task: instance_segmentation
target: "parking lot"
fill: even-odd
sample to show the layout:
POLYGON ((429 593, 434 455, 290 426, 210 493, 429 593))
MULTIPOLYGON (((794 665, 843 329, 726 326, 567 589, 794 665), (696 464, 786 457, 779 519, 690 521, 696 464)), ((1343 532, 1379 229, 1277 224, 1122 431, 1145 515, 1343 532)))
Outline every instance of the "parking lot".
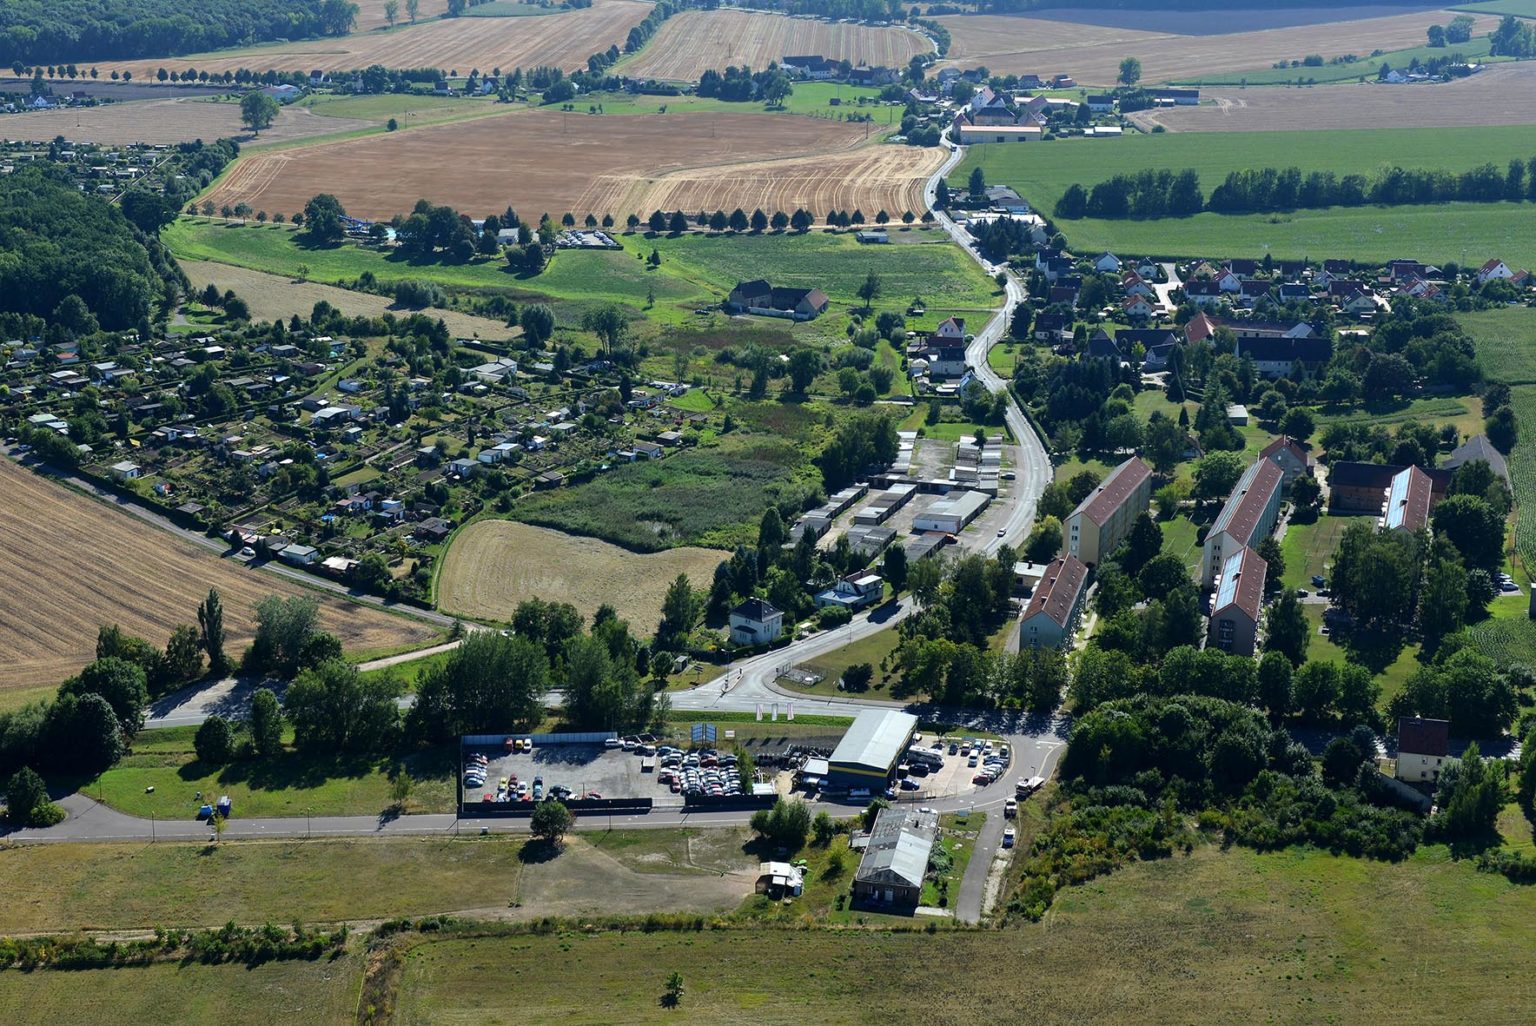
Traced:
POLYGON ((1004 743, 989 741, 977 741, 957 736, 947 736, 940 738, 927 737, 909 747, 909 752, 915 750, 935 753, 943 758, 942 766, 923 775, 916 759, 906 759, 903 764, 919 769, 917 773, 909 772, 905 780, 898 780, 896 786, 899 798, 930 799, 960 796, 979 789, 982 785, 975 783, 974 778, 985 770, 985 762, 989 757, 1001 759, 998 776, 1005 772, 1011 760, 1012 752, 1003 755, 1004 743), (916 787, 906 784, 907 779, 915 783, 916 787))
POLYGON ((725 796, 741 792, 736 755, 708 748, 691 751, 639 742, 628 749, 600 743, 563 743, 532 746, 526 751, 510 751, 486 746, 465 749, 464 790, 465 802, 532 802, 548 796, 561 799, 604 798, 650 798, 658 805, 682 805, 686 793, 725 796))

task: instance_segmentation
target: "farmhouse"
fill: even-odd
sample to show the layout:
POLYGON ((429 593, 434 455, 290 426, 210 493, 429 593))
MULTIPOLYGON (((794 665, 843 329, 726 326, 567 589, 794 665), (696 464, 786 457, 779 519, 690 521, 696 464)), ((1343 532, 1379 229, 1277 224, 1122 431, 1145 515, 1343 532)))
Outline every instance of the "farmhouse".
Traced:
POLYGON ((963 145, 969 145, 987 143, 1018 143, 1036 141, 1043 137, 1043 129, 1037 125, 973 125, 958 123, 955 127, 956 141, 963 145))
POLYGON ((1469 462, 1480 460, 1487 462, 1494 473, 1508 482, 1509 474, 1507 463, 1504 456, 1492 445, 1486 435, 1476 435, 1466 441, 1442 461, 1440 469, 1444 471, 1454 471, 1469 462))
POLYGON ((729 614, 730 639, 734 644, 747 645, 764 644, 775 640, 781 636, 783 628, 783 613, 765 599, 751 598, 732 609, 729 614))
POLYGON ((1423 783, 1436 781, 1448 762, 1454 761, 1449 757, 1449 721, 1404 716, 1398 722, 1398 751, 1395 769, 1396 779, 1410 783, 1423 783))
POLYGON ((820 288, 803 289, 771 286, 765 279, 740 282, 731 292, 726 303, 728 310, 768 316, 787 317, 794 320, 811 320, 823 313, 829 307, 829 299, 820 288))
POLYGON ((1020 621, 1020 647, 1063 647, 1069 643, 1078 623, 1086 590, 1088 567, 1075 556, 1070 554, 1056 558, 1047 568, 1020 621))
POLYGON ((917 726, 917 716, 893 709, 873 709, 860 712, 829 757, 827 784, 834 789, 865 788, 877 791, 886 787, 917 726))
POLYGON ((1504 261, 1495 258, 1488 261, 1478 269, 1476 276, 1477 284, 1482 285, 1493 280, 1508 280, 1514 278, 1514 273, 1504 261))
POLYGON ((1267 569, 1267 563, 1246 545, 1228 554, 1216 580, 1207 635, 1207 647, 1242 656, 1252 656, 1255 651, 1267 569))
POLYGON ((1312 370, 1325 364, 1332 356, 1332 343, 1330 337, 1280 337, 1246 336, 1239 334, 1234 351, 1239 360, 1246 356, 1254 360, 1255 368, 1262 377, 1271 379, 1294 376, 1296 367, 1312 370))
POLYGON ((1068 517, 1064 525, 1066 553, 1085 563, 1095 564, 1115 549, 1128 534, 1138 515, 1149 508, 1152 471, 1139 457, 1132 457, 1115 468, 1102 483, 1089 494, 1068 517))
POLYGON ((937 813, 915 809, 886 808, 879 811, 853 883, 854 900, 863 905, 912 908, 917 906, 932 850, 938 838, 937 813))
POLYGON ((1283 473, 1275 463, 1261 458, 1245 471, 1207 534, 1202 555, 1201 579, 1204 587, 1211 587, 1224 566, 1227 557, 1241 547, 1254 547, 1274 530, 1281 502, 1283 473))
MULTIPOLYGON (((1394 478, 1407 468, 1399 465, 1363 463, 1350 461, 1339 461, 1330 465, 1328 475, 1330 507, 1336 513, 1369 513, 1379 516, 1383 513, 1384 492, 1389 489, 1394 478)), ((1431 504, 1443 498, 1452 474, 1443 468, 1424 471, 1431 483, 1431 504)))

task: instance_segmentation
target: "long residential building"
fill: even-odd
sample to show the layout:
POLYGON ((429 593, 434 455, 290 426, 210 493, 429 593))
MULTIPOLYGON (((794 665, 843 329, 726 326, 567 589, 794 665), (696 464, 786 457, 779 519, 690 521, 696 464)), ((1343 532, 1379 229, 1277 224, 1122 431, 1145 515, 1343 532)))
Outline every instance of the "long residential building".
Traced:
POLYGON ((1069 644, 1080 617, 1089 574, 1087 566, 1072 554, 1057 557, 1047 568, 1020 621, 1020 648, 1041 647, 1064 647, 1069 644))
POLYGON ((1251 656, 1255 653, 1267 571, 1267 563, 1251 549, 1243 546, 1227 555, 1216 581, 1216 590, 1212 602, 1206 646, 1237 655, 1251 656))
POLYGON ((1064 525, 1065 552, 1086 564, 1095 564, 1110 554, 1129 533, 1138 515, 1149 508, 1152 471, 1139 457, 1132 457, 1116 467, 1094 491, 1087 496, 1068 517, 1064 525))
POLYGON ((1409 466, 1393 476, 1385 490, 1379 525, 1380 529, 1390 531, 1399 530, 1413 533, 1428 528, 1430 510, 1433 503, 1433 488, 1429 475, 1416 466, 1409 466))
POLYGON ((1201 579, 1204 587, 1212 587, 1228 556, 1244 547, 1254 548, 1273 531, 1277 521, 1283 493, 1282 485, 1284 476, 1280 467, 1269 459, 1261 458, 1244 472, 1207 535, 1202 555, 1201 579))

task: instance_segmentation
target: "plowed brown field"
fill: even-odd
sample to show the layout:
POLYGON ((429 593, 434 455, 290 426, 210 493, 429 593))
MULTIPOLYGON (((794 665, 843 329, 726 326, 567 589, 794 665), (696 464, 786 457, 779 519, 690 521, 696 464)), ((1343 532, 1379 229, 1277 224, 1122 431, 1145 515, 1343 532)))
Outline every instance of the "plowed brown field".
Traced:
POLYGON ((1354 84, 1310 87, 1305 89, 1207 89, 1203 95, 1216 102, 1195 107, 1169 108, 1132 115, 1134 120, 1146 127, 1161 123, 1168 131, 1191 132, 1310 131, 1320 129, 1378 128, 1383 126, 1436 128, 1476 125, 1536 125, 1536 108, 1527 99, 1536 87, 1536 64, 1498 64, 1477 75, 1443 84, 1402 85, 1354 84))
POLYGON ((208 198, 217 205, 247 202, 255 209, 296 210, 318 192, 334 192, 349 212, 363 217, 389 217, 409 210, 419 197, 477 212, 511 206, 532 212, 613 214, 650 213, 643 201, 649 190, 672 174, 685 173, 697 181, 688 194, 714 189, 706 206, 729 208, 727 197, 759 188, 730 185, 733 170, 746 163, 753 178, 761 162, 783 157, 801 180, 818 178, 852 198, 841 206, 877 209, 895 202, 885 167, 911 168, 926 158, 904 147, 872 145, 862 150, 866 134, 859 125, 787 115, 694 113, 655 115, 591 115, 541 110, 516 113, 253 156, 238 163, 208 198), (870 184, 852 176, 860 167, 879 172, 870 184))
POLYGON ((632 0, 595 0, 591 8, 535 17, 445 19, 386 33, 366 32, 336 39, 313 40, 183 57, 123 62, 95 61, 103 74, 113 70, 132 70, 135 80, 152 80, 160 67, 223 73, 244 68, 255 70, 352 70, 378 63, 392 68, 433 67, 465 74, 476 68, 487 74, 495 68, 555 66, 569 70, 585 66, 588 56, 616 44, 622 47, 630 29, 648 14, 652 6, 632 0))
POLYGON ((623 73, 634 77, 695 82, 705 70, 744 65, 758 71, 788 55, 814 54, 859 65, 905 68, 912 57, 933 50, 927 39, 905 28, 832 23, 765 13, 728 10, 684 12, 668 20, 639 55, 622 66, 623 73))
MULTIPOLYGON (((161 646, 177 624, 196 622, 196 607, 212 586, 223 595, 228 652, 237 659, 254 632, 253 605, 268 594, 315 594, 269 574, 243 569, 145 523, 65 489, 5 459, 0 459, 0 604, 0 690, 56 685, 92 659, 98 626, 112 622, 161 646)), ((374 650, 427 641, 435 633, 426 625, 333 597, 320 597, 322 626, 339 635, 348 650, 374 650)))
MULTIPOLYGON (((1313 53, 1327 58, 1352 53, 1363 56, 1376 49, 1389 50, 1425 45, 1427 26, 1449 22, 1455 11, 1428 11, 1352 20, 1329 20, 1327 8, 1317 9, 1320 23, 1244 31, 1245 11, 1210 13, 1219 29, 1172 20, 1185 32, 1164 32, 1028 17, 1002 16, 950 16, 938 19, 951 32, 952 44, 946 64, 962 67, 985 66, 994 73, 1072 74, 1080 83, 1109 84, 1115 80, 1121 59, 1133 55, 1142 61, 1143 81, 1150 83, 1262 69, 1280 59, 1298 59, 1313 53)), ((1494 16, 1478 16, 1473 31, 1475 37, 1488 33, 1498 22, 1494 16)))

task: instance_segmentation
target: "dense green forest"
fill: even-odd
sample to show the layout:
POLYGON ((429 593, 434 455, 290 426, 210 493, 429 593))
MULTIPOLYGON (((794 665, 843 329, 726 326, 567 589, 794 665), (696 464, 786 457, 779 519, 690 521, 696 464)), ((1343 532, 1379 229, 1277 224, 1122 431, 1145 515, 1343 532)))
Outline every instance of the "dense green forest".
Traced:
POLYGON ((171 56, 272 40, 346 34, 353 26, 358 8, 349 0, 201 0, 194 4, 171 0, 6 0, 0 3, 0 66, 33 65, 60 62, 171 56))
POLYGON ((102 199, 83 194, 60 170, 37 166, 0 178, 0 313, 34 314, 62 324, 77 333, 92 330, 91 320, 108 330, 141 327, 154 312, 178 272, 155 241, 141 234, 118 209, 102 199))

